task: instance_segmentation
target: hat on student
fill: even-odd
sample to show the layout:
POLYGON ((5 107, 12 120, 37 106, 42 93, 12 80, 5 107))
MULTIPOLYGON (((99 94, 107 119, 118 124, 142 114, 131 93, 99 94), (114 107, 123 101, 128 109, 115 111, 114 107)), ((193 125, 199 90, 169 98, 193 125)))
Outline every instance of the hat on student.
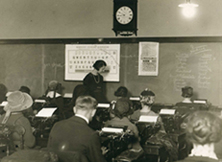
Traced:
POLYGON ((115 91, 114 95, 118 97, 126 97, 128 92, 127 88, 123 86, 121 86, 115 91))
POLYGON ((16 91, 14 92, 13 92, 8 96, 7 101, 8 103, 4 108, 5 111, 16 112, 25 110, 31 107, 33 103, 33 101, 31 97, 31 96, 26 93, 20 92, 21 91, 16 91))
POLYGON ((155 95, 150 89, 146 88, 146 89, 142 91, 140 95, 143 96, 155 96, 155 95))
POLYGON ((56 90, 58 86, 59 82, 55 80, 53 80, 49 82, 48 89, 51 91, 56 90))
POLYGON ((130 104, 126 99, 122 98, 120 99, 118 99, 115 104, 115 108, 114 108, 113 112, 117 117, 122 118, 131 114, 130 104))

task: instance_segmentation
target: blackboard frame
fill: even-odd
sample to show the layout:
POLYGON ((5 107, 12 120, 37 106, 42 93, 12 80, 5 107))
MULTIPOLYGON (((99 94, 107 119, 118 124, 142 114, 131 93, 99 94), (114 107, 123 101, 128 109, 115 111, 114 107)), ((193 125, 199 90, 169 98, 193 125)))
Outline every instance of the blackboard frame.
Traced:
POLYGON ((150 41, 162 43, 172 43, 191 42, 222 42, 222 36, 209 36, 205 37, 142 37, 118 38, 120 37, 112 38, 69 38, 71 39, 58 38, 52 39, 54 38, 46 39, 0 39, 0 44, 93 44, 95 43, 100 44, 104 44, 122 43, 136 43, 144 41, 150 41))

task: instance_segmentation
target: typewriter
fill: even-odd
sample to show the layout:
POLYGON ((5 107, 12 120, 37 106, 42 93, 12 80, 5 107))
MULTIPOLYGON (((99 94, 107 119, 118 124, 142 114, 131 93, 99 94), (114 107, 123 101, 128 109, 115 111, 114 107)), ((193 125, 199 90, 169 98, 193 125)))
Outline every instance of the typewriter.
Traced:
POLYGON ((140 97, 130 97, 129 99, 133 104, 133 109, 134 111, 137 110, 141 109, 140 97))
POLYGON ((102 140, 102 147, 105 147, 107 151, 108 150, 106 154, 104 155, 107 160, 108 161, 109 161, 114 158, 118 156, 119 154, 128 149, 128 145, 130 144, 132 139, 134 138, 133 133, 127 130, 127 126, 123 126, 125 127, 103 127, 99 133, 100 136, 102 140))
POLYGON ((42 108, 35 116, 31 116, 29 119, 31 124, 31 126, 35 128, 34 135, 37 137, 43 138, 47 138, 49 134, 52 127, 53 127, 54 123, 58 121, 58 117, 55 115, 53 115, 57 108, 55 107, 51 107, 53 108, 42 108))
POLYGON ((139 120, 136 124, 137 127, 139 132, 139 136, 141 137, 141 145, 146 145, 146 144, 150 138, 151 137, 157 133, 160 129, 161 127, 160 123, 157 122, 157 120, 158 116, 140 116, 139 120))
POLYGON ((184 116, 180 114, 175 110, 177 109, 161 109, 159 114, 161 118, 164 125, 165 131, 168 133, 179 133, 181 131, 181 127, 180 126, 183 120, 184 116))
POLYGON ((89 124, 90 127, 95 130, 102 130, 100 129, 104 126, 104 122, 105 122, 110 119, 110 112, 109 114, 110 103, 98 103, 97 107, 96 112, 92 120, 89 124))

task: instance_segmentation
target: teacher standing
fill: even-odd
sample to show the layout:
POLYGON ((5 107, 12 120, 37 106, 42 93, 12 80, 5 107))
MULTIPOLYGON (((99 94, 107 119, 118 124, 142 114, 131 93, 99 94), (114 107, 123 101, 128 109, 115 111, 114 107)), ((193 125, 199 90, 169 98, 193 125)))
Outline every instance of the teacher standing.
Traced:
POLYGON ((105 102, 107 101, 105 95, 105 89, 103 77, 100 73, 101 73, 105 70, 106 66, 107 66, 105 61, 101 60, 97 60, 93 65, 93 69, 94 68, 91 72, 87 74, 83 80, 83 84, 87 87, 91 96, 95 98, 98 102, 105 102))

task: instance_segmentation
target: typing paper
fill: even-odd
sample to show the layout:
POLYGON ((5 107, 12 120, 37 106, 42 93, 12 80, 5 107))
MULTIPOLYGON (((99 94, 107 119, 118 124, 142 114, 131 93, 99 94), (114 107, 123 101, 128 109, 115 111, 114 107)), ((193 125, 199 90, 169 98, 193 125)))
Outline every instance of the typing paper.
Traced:
POLYGON ((144 115, 140 116, 138 123, 139 122, 144 122, 153 123, 157 122, 157 120, 158 116, 147 116, 144 115))
POLYGON ((123 133, 123 129, 121 128, 115 128, 106 127, 102 128, 103 133, 104 132, 113 133, 123 133))
POLYGON ((57 108, 43 108, 34 116, 39 117, 51 117, 57 108))
POLYGON ((109 108, 110 106, 110 104, 106 103, 98 103, 97 107, 100 108, 109 108))
POLYGON ((160 113, 158 114, 167 115, 174 115, 175 113, 175 109, 161 109, 160 113))

